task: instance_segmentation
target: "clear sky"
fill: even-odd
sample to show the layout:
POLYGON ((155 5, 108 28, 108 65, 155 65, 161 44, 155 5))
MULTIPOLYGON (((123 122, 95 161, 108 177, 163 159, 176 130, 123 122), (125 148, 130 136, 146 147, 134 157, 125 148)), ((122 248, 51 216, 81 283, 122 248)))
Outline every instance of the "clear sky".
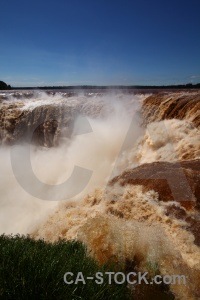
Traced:
POLYGON ((47 0, 5 0, 0 2, 0 79, 13 86, 71 85, 101 85, 158 84, 165 84, 196 83, 200 82, 200 0, 167 0, 89 0, 59 0, 55 1, 47 0))

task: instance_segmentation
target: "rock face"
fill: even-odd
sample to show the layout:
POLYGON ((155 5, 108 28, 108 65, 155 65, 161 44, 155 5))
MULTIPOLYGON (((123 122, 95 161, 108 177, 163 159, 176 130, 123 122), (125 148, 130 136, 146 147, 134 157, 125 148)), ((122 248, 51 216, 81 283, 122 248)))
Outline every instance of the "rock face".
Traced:
POLYGON ((200 159, 195 160, 176 162, 177 163, 163 162, 156 162, 149 164, 144 164, 134 169, 129 170, 124 172, 120 175, 112 179, 110 183, 111 185, 118 181, 123 187, 126 184, 143 185, 145 190, 150 190, 152 189, 159 193, 159 199, 165 201, 177 201, 183 204, 186 202, 193 200, 197 201, 195 205, 200 204, 200 159), (193 197, 194 194, 196 198, 193 197))
POLYGON ((164 93, 154 94, 144 100, 143 106, 143 110, 144 122, 145 125, 151 122, 164 120, 165 119, 172 119, 189 120, 194 123, 196 127, 200 128, 200 91, 189 92, 185 92, 178 92, 164 93))
POLYGON ((110 185, 112 186, 117 183, 124 187, 127 185, 142 185, 144 193, 151 190, 157 191, 159 201, 169 202, 173 201, 173 203, 169 203, 167 206, 166 214, 175 218, 185 220, 188 224, 188 229, 195 235, 195 243, 200 246, 200 173, 200 159, 188 161, 183 161, 175 163, 165 162, 156 162, 148 164, 144 164, 134 169, 129 170, 116 177, 111 180, 110 185))

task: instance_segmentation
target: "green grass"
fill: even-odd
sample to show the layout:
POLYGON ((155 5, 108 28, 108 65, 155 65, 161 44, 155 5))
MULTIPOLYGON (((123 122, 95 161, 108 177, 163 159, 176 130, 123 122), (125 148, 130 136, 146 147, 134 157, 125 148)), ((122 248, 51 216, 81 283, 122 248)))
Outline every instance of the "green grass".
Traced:
POLYGON ((87 256, 85 246, 78 242, 67 242, 61 241, 54 244, 46 243, 42 240, 36 241, 26 237, 0 235, 0 299, 6 300, 13 299, 11 300, 52 299, 82 299, 93 300, 98 299, 107 300, 130 299, 130 293, 125 284, 119 285, 113 283, 109 285, 105 274, 103 284, 97 284, 92 280, 87 280, 86 277, 93 276, 97 272, 116 271, 120 271, 118 266, 110 265, 99 266, 93 259, 87 256), (86 281, 86 285, 81 282, 77 284, 68 284, 64 283, 63 277, 66 272, 72 272, 74 275, 73 280, 75 281, 78 272, 82 272, 86 281))

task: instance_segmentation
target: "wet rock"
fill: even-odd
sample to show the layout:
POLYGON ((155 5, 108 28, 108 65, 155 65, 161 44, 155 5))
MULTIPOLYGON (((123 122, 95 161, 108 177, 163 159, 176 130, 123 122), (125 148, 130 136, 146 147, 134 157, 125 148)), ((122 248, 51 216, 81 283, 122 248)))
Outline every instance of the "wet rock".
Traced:
POLYGON ((183 220, 187 222, 187 229, 191 231, 195 238, 195 244, 200 246, 200 159, 188 161, 183 161, 175 163, 165 162, 156 162, 142 165, 134 169, 128 170, 118 176, 113 178, 110 182, 111 186, 118 182, 122 186, 126 186, 127 184, 136 185, 142 185, 144 191, 154 190, 158 193, 160 201, 169 202, 169 205, 166 208, 166 215, 183 220), (174 201, 178 205, 170 204, 170 201, 174 201))
POLYGON ((148 164, 144 164, 138 167, 124 172, 120 175, 112 179, 110 183, 111 184, 118 182, 122 185, 130 184, 139 185, 144 185, 144 191, 154 189, 159 195, 159 199, 163 201, 175 201, 180 202, 183 207, 189 208, 194 207, 200 210, 200 159, 195 160, 176 162, 172 163, 168 162, 155 162, 148 164))

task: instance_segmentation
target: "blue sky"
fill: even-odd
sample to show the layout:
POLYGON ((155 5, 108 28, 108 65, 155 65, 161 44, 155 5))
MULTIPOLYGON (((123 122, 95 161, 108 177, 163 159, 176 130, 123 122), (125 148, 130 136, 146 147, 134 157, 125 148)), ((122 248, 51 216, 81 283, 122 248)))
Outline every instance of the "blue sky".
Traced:
POLYGON ((200 82, 200 0, 183 1, 173 0, 166 1, 144 0, 137 1, 133 0, 92 0, 59 0, 55 1, 47 0, 36 1, 30 0, 7 0, 0 3, 1 12, 0 19, 0 79, 13 86, 71 85, 86 85, 90 84, 101 85, 159 84, 176 84, 192 82, 194 84, 200 82))

